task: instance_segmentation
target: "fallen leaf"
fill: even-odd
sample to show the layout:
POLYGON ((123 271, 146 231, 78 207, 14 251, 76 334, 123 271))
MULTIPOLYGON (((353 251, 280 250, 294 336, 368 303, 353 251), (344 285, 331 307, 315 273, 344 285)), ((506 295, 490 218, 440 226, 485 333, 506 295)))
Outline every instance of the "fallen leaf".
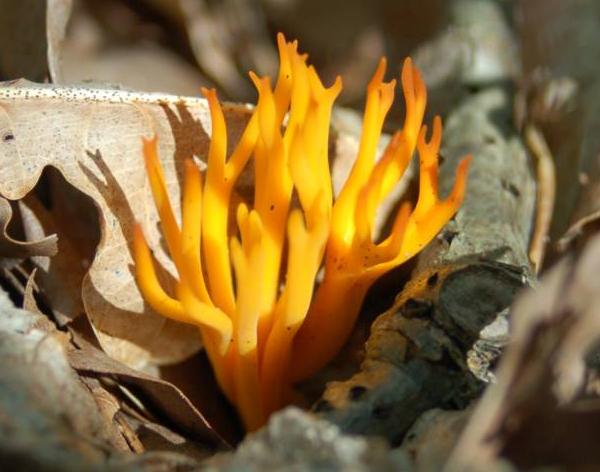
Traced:
POLYGON ((23 297, 23 309, 30 312, 37 314, 42 314, 39 308, 35 299, 34 292, 37 288, 35 281, 35 276, 38 269, 33 269, 26 283, 24 292, 23 297))
POLYGON ((184 431, 195 438, 223 448, 229 448, 227 444, 209 424, 205 418, 179 389, 170 383, 132 369, 121 363, 112 359, 83 339, 77 337, 76 342, 80 349, 73 348, 68 351, 69 364, 76 370, 82 373, 90 373, 115 377, 124 383, 140 388, 166 416, 184 431))
POLYGON ((206 459, 213 452, 210 449, 201 447, 197 444, 178 434, 160 424, 148 421, 142 422, 133 418, 127 417, 122 420, 127 423, 138 439, 144 451, 153 451, 176 452, 199 461, 206 459))
POLYGON ((58 237, 58 253, 52 257, 32 256, 31 263, 39 269, 37 281, 47 306, 52 310, 53 315, 59 326, 63 326, 85 312, 81 296, 82 283, 95 254, 100 235, 97 210, 92 200, 67 183, 56 170, 49 168, 43 174, 41 179, 51 205, 46 209, 36 194, 31 193, 18 202, 24 232, 28 240, 43 234, 56 233, 58 237))
POLYGON ((118 457, 113 450, 113 435, 117 433, 105 422, 98 412, 94 400, 67 361, 65 350, 69 340, 67 335, 56 330, 55 326, 44 316, 15 308, 4 292, 0 290, 0 388, 0 433, 2 445, 2 463, 21 470, 38 470, 41 463, 50 470, 87 470, 90 464, 102 464, 110 457, 118 457))
MULTIPOLYGON (((141 222, 164 277, 173 279, 174 269, 160 242, 161 238, 141 154, 141 137, 158 133, 159 150, 173 204, 178 214, 181 171, 185 157, 196 156, 204 160, 210 140, 205 130, 210 129, 207 107, 203 99, 186 98, 160 94, 135 93, 109 89, 63 88, 36 85, 21 81, 0 86, 0 128, 11 133, 13 139, 0 142, 0 195, 13 199, 23 198, 35 185, 46 165, 55 167, 70 184, 93 199, 100 212, 101 239, 95 258, 83 282, 82 297, 84 306, 95 328, 103 349, 112 357, 132 366, 142 368, 149 363, 171 363, 188 357, 200 348, 199 332, 155 314, 143 301, 133 277, 130 249, 132 226, 135 221, 141 222)), ((245 106, 225 106, 232 141, 236 141, 250 113, 245 106)))
POLYGON ((588 380, 592 374, 588 361, 600 338, 600 278, 600 237, 595 236, 576 258, 565 258, 544 277, 539 288, 525 292, 512 308, 513 333, 497 371, 497 382, 489 388, 477 407, 449 463, 448 470, 487 470, 491 463, 503 458, 512 461, 519 469, 531 469, 549 464, 569 470, 596 469, 600 463, 596 439, 599 433, 600 399, 597 393, 588 390, 588 380))
POLYGON ((57 235, 46 236, 34 241, 18 241, 10 237, 7 233, 7 228, 12 216, 12 209, 9 202, 5 199, 0 197, 0 257, 15 258, 25 258, 35 256, 52 256, 56 254, 57 250, 57 235))
POLYGON ((120 451, 127 452, 132 451, 140 453, 144 450, 136 450, 130 447, 130 437, 127 437, 120 424, 115 417, 120 410, 120 404, 118 399, 105 388, 102 385, 98 379, 81 376, 81 382, 87 387, 97 406, 98 413, 104 420, 105 424, 111 425, 114 432, 111 442, 114 449, 120 451))

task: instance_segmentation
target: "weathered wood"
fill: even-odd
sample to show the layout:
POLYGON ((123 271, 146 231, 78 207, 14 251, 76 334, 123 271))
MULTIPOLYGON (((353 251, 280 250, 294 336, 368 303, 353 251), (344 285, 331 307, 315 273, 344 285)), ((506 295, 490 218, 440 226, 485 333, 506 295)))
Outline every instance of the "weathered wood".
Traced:
POLYGON ((467 98, 448 118, 442 154, 446 159, 441 172, 441 189, 446 192, 453 179, 453 171, 460 156, 470 151, 474 156, 465 202, 456 217, 420 255, 410 281, 398 297, 394 306, 374 321, 361 370, 348 381, 330 384, 315 409, 348 432, 383 435, 396 444, 416 418, 431 407, 462 408, 479 393, 483 382, 491 377, 488 367, 498 354, 507 337, 507 310, 517 291, 532 278, 527 251, 534 209, 535 189, 533 174, 526 153, 511 123, 511 95, 506 88, 490 87, 467 98))

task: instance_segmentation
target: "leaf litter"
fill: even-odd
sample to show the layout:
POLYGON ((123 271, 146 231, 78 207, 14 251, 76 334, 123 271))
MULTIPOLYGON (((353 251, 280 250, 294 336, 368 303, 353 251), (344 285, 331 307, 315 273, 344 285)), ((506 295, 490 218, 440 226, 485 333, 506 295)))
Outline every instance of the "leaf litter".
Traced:
MULTIPOLYGON (((206 447, 228 447, 201 413, 206 409, 185 385, 205 378, 204 373, 184 370, 187 381, 169 374, 170 366, 157 366, 186 359, 201 348, 197 336, 188 337, 175 326, 166 326, 144 306, 132 281, 126 240, 132 215, 140 215, 166 280, 173 274, 156 226, 140 165, 140 138, 157 126, 171 192, 176 202, 181 174, 178 164, 188 154, 203 158, 210 128, 203 101, 160 94, 139 94, 90 85, 58 88, 16 82, 0 88, 0 196, 0 248, 4 273, 11 272, 26 310, 15 309, 2 294, 0 332, 8 352, 5 384, 10 392, 62 391, 71 402, 36 396, 23 413, 21 426, 34 417, 52 422, 56 437, 40 437, 17 426, 17 440, 37 454, 48 441, 66 450, 60 466, 76 464, 83 471, 82 458, 100 463, 155 468, 195 467, 207 451, 194 442, 199 439, 206 447), (98 252, 87 275, 85 270, 73 271, 74 284, 54 290, 42 280, 44 268, 50 267, 49 279, 81 263, 81 255, 70 260, 67 253, 81 248, 75 240, 78 232, 64 230, 87 210, 79 208, 62 221, 56 211, 46 215, 31 192, 46 165, 67 181, 57 185, 86 195, 95 202, 101 230, 98 252), (70 329, 73 339, 54 327, 44 314, 70 329), (16 223, 23 226, 25 237, 10 236, 16 223), (57 303, 61 295, 69 297, 70 309, 57 303), (141 456, 122 458, 119 453, 130 449, 141 456), (15 217, 7 200, 19 200, 15 217), (165 343, 147 344, 148 339, 164 338, 165 343), (180 347, 175 353, 166 347, 171 341, 180 347), (69 417, 68 427, 55 419, 69 417), (67 255, 63 267, 56 261, 67 255), (184 450, 180 444, 189 444, 192 450, 184 450), (85 325, 89 315, 93 328, 85 325)), ((498 381, 469 415, 465 428, 453 453, 447 470, 463 470, 483 464, 500 467, 499 459, 524 467, 552 463, 575 468, 594 455, 594 444, 588 440, 597 436, 598 355, 594 348, 599 338, 597 289, 594 285, 598 268, 597 214, 584 203, 574 216, 557 200, 564 230, 552 232, 552 241, 564 237, 550 252, 575 254, 545 275, 540 286, 524 295, 511 310, 512 339, 496 372, 498 381)), ((72 7, 68 1, 47 3, 59 7, 29 16, 34 22, 47 15, 47 43, 36 45, 39 53, 28 78, 52 77, 56 83, 61 80, 60 55, 69 52, 63 45, 64 29, 72 7)), ((536 117, 552 151, 560 162, 580 137, 562 122, 573 117, 571 108, 555 123, 550 115, 536 117), (566 135, 563 148, 555 143, 566 135)), ((558 172, 560 195, 587 184, 581 176, 558 172)), ((248 116, 246 107, 231 106, 227 115, 239 132, 248 116)), ((546 214, 534 252, 541 261, 549 229, 546 214)), ((436 22, 449 11, 432 1, 424 8, 436 22)), ((292 29, 310 21, 310 7, 301 19, 287 21, 292 29)), ((360 40, 378 45, 378 36, 361 30, 360 40)), ((248 34, 242 20, 230 20, 232 30, 248 34)), ((268 15, 281 15, 281 6, 266 1, 268 15)), ((527 32, 534 35, 548 26, 547 18, 527 32)), ((349 41, 346 46, 361 61, 361 48, 349 41)), ((592 171, 587 177, 589 193, 595 188, 597 177, 592 171)), ((58 207, 78 199, 67 191, 58 207)), ((258 445, 261 438, 249 439, 246 452, 258 445)), ((265 26, 260 23, 252 33, 259 39, 265 26)), ((224 57, 232 53, 227 42, 221 43, 224 57)), ((172 24, 193 25, 193 17, 172 24)), ((556 10, 556 2, 549 2, 547 14, 556 10)), ((238 58, 232 58, 229 68, 240 66, 238 58)), ((595 150, 589 145, 584 151, 588 158, 595 150)), ((572 44, 565 40, 560 46, 566 50, 572 44)), ((591 118, 583 124, 588 128, 595 123, 591 118)), ((426 451, 427 422, 423 421, 426 451)), ((594 210, 596 198, 587 201, 594 210)), ((44 2, 32 2, 37 10, 44 2)), ((590 11, 584 1, 581 10, 590 11)))

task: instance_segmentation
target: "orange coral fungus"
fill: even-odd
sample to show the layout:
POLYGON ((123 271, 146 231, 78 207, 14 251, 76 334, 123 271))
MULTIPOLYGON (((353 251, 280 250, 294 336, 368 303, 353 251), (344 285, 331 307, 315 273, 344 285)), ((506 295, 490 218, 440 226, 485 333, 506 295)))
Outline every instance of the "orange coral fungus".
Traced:
POLYGON ((338 198, 334 201, 328 159, 329 124, 333 104, 342 87, 339 77, 330 88, 323 86, 314 68, 306 65, 307 56, 297 53, 297 42, 288 43, 279 35, 280 68, 277 84, 272 90, 269 79, 250 74, 259 95, 258 103, 232 155, 227 158, 227 131, 222 109, 214 90, 203 90, 210 108, 212 135, 204 184, 200 171, 191 159, 186 163, 180 229, 173 214, 157 153, 156 139, 143 140, 146 169, 167 245, 179 276, 176 293, 168 295, 159 284, 148 247, 139 225, 134 232, 136 275, 143 297, 157 312, 169 318, 198 326, 221 388, 238 410, 249 431, 261 426, 272 412, 291 402, 292 383, 309 377, 336 355, 351 332, 367 290, 378 277, 412 257, 433 238, 459 208, 465 192, 468 158, 462 160, 458 168, 454 188, 448 198, 440 201, 437 188, 438 154, 442 131, 440 117, 435 117, 431 139, 426 141, 426 127, 422 125, 427 95, 423 80, 409 58, 405 62, 400 79, 407 107, 404 128, 393 136, 382 157, 376 162, 375 153, 386 115, 393 101, 395 81, 383 82, 387 62, 382 59, 368 87, 359 155, 338 198), (403 174, 416 148, 420 157, 420 193, 415 208, 403 204, 388 237, 376 245, 371 237, 377 208, 403 174), (255 179, 253 205, 241 204, 236 207, 238 235, 228 235, 228 218, 234 184, 249 159, 253 159, 255 179), (324 276, 313 297, 316 274, 324 264, 324 276))

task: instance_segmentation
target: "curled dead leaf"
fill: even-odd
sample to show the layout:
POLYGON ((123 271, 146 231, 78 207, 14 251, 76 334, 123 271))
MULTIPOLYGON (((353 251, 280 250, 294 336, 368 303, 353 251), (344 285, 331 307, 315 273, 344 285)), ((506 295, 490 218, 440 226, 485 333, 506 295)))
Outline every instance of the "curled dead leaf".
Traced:
POLYGON ((12 216, 12 209, 9 202, 5 199, 0 197, 0 257, 15 258, 24 258, 36 256, 52 256, 56 254, 57 250, 57 236, 53 235, 47 236, 35 241, 18 241, 10 237, 7 233, 7 228, 12 216))
POLYGON ((598 358, 597 344, 600 339, 600 280, 600 237, 595 236, 576 258, 565 258, 548 273, 537 290, 530 289, 519 298, 512 309, 513 330, 512 339, 497 370, 497 384, 490 387, 477 407, 452 457, 447 470, 488 470, 492 462, 501 458, 509 458, 519 469, 532 469, 549 463, 569 470, 585 468, 594 469, 599 465, 596 439, 599 433, 600 404, 597 394, 589 389, 589 380, 594 378, 594 358, 598 358))
POLYGON ((56 170, 49 168, 42 176, 36 188, 37 192, 32 192, 18 202, 24 234, 30 240, 49 233, 56 233, 58 237, 58 253, 52 257, 32 257, 31 262, 38 270, 37 282, 45 303, 52 311, 53 317, 59 325, 63 326, 83 313, 84 309, 81 295, 82 283, 95 254, 100 235, 98 220, 98 212, 92 200, 67 183, 56 170), (50 205, 43 205, 37 193, 45 193, 50 205), (44 192, 37 189, 43 188, 44 192))
POLYGON ((127 384, 136 386, 144 391, 152 400, 154 404, 185 432, 198 439, 202 439, 210 444, 223 448, 230 448, 225 441, 209 424, 205 418, 179 389, 171 383, 134 370, 119 362, 112 359, 83 339, 78 336, 76 343, 81 349, 72 348, 68 351, 69 364, 78 372, 112 376, 127 384))
MULTIPOLYGON (((181 171, 184 158, 192 156, 204 159, 208 149, 210 123, 205 100, 167 95, 126 92, 118 90, 44 86, 21 81, 0 85, 0 130, 11 135, 13 139, 0 141, 0 195, 12 199, 21 199, 34 187, 45 167, 53 166, 76 188, 93 199, 100 212, 101 238, 95 258, 83 282, 82 300, 104 350, 112 357, 139 369, 150 363, 173 363, 190 356, 200 348, 199 334, 188 327, 157 315, 142 301, 131 271, 130 242, 133 222, 139 221, 143 226, 165 281, 173 281, 173 266, 163 247, 141 154, 141 137, 157 133, 159 140, 159 151, 174 206, 178 212, 181 171)), ((248 109, 243 106, 227 106, 225 110, 231 140, 236 141, 248 117, 248 109)))
POLYGON ((119 433, 103 419, 92 396, 69 365, 66 356, 66 348, 69 342, 68 336, 60 331, 43 315, 15 308, 4 291, 0 290, 0 389, 0 429, 2 433, 2 464, 10 464, 9 468, 24 470, 39 469, 42 463, 46 469, 59 470, 86 470, 93 464, 101 464, 119 441, 119 433))

